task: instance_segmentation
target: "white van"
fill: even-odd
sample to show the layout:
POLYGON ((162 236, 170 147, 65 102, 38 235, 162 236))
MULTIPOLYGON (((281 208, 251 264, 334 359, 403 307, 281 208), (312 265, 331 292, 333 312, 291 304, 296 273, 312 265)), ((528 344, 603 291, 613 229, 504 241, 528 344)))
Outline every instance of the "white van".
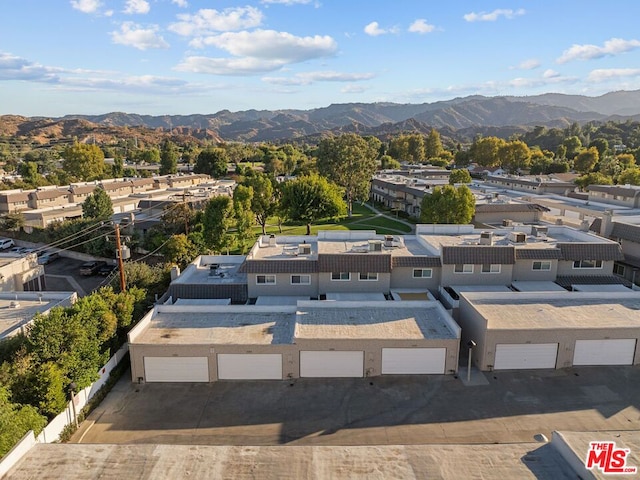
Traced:
POLYGON ((1 239, 0 240, 0 248, 1 250, 5 250, 15 246, 13 239, 3 238, 1 239))

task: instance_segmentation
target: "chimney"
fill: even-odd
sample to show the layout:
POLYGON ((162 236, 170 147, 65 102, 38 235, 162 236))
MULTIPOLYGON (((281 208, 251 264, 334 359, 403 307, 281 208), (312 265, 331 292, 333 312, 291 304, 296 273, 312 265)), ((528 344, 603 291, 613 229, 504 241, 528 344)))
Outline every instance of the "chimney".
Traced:
POLYGON ((581 222, 579 229, 580 231, 587 232, 589 231, 590 224, 588 220, 584 219, 581 222))
POLYGON ((607 238, 611 235, 613 227, 613 211, 608 209, 603 212, 600 230, 600 235, 607 238))
POLYGON ((275 235, 271 234, 269 237, 268 244, 271 247, 275 247, 276 245, 276 239, 275 235))

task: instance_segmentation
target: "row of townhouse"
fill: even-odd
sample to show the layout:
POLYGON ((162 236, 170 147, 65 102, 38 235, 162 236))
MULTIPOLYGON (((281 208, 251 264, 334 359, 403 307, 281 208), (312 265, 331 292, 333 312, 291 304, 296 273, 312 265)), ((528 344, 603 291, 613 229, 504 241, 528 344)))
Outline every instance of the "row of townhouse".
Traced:
POLYGON ((117 179, 94 182, 89 182, 72 184, 66 187, 50 186, 27 191, 19 190, 12 190, 0 192, 0 214, 59 207, 82 203, 97 188, 101 188, 113 199, 154 190, 173 188, 188 188, 210 180, 207 175, 189 174, 190 175, 166 176, 150 178, 117 179))
POLYGON ((588 201, 597 202, 621 206, 631 208, 640 208, 640 186, 626 185, 590 185, 588 188, 588 201))

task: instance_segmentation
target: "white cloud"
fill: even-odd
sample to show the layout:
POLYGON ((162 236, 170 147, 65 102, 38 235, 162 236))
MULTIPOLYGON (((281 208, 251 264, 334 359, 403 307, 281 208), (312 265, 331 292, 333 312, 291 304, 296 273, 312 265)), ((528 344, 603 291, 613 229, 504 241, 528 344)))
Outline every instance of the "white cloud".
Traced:
POLYGON ((603 82, 609 80, 615 80, 621 78, 636 77, 640 77, 640 69, 623 68, 621 69, 598 69, 591 71, 587 78, 588 81, 593 82, 603 82))
POLYGON ((145 0, 127 0, 126 3, 124 13, 129 14, 145 14, 150 11, 150 7, 149 3, 145 0))
POLYGON ((292 77, 263 77, 262 80, 268 83, 278 85, 308 85, 317 82, 352 82, 368 80, 376 76, 372 73, 347 73, 331 71, 318 71, 314 72, 309 72, 299 73, 292 77))
POLYGON ((378 23, 374 21, 370 23, 365 26, 364 31, 367 34, 371 36, 377 36, 389 33, 389 31, 381 28, 380 27, 378 23))
POLYGON ((521 63, 514 67, 510 67, 510 69, 531 70, 537 68, 541 65, 539 61, 536 59, 528 59, 521 62, 521 63))
POLYGON ((171 0, 172 3, 182 8, 184 8, 188 7, 188 3, 187 0, 171 0))
POLYGON ((29 61, 20 57, 6 53, 0 53, 0 80, 15 80, 30 81, 50 83, 57 83, 60 77, 56 74, 61 70, 40 65, 29 61))
POLYGON ((245 7, 229 8, 222 11, 218 11, 214 9, 201 9, 195 14, 180 14, 177 16, 180 21, 170 25, 168 29, 182 36, 194 36, 205 35, 217 32, 225 32, 257 27, 262 23, 263 15, 261 11, 254 7, 249 6, 245 7))
POLYGON ((297 4, 307 4, 311 3, 312 0, 261 0, 261 3, 266 4, 280 4, 284 5, 289 6, 297 4))
POLYGON ((114 31, 110 33, 113 42, 116 44, 131 46, 140 50, 167 48, 170 46, 159 33, 158 35, 159 28, 156 24, 145 28, 132 22, 124 22, 120 27, 120 31, 114 31))
POLYGON ((485 21, 495 21, 502 17, 508 19, 512 19, 518 16, 524 15, 527 12, 523 9, 514 10, 510 9, 497 9, 491 12, 481 12, 477 13, 473 12, 466 14, 462 17, 468 22, 485 21))
POLYGON ((429 33, 435 30, 435 26, 427 23, 425 19, 416 19, 410 26, 408 30, 409 32, 423 34, 429 33))
POLYGON ((340 90, 340 92, 346 94, 362 93, 367 90, 364 86, 360 85, 347 85, 340 90))
POLYGON ((174 68, 179 71, 217 75, 255 75, 277 70, 286 65, 286 62, 279 60, 268 60, 250 57, 238 58, 214 58, 199 56, 190 56, 174 68))
POLYGON ((560 76, 560 73, 551 69, 548 69, 543 72, 543 78, 547 78, 548 79, 552 78, 556 78, 560 76))
POLYGON ((600 58, 606 56, 611 56, 626 52, 640 47, 640 41, 635 39, 627 40, 616 38, 612 38, 604 42, 603 46, 587 44, 581 45, 575 44, 571 47, 563 52, 556 62, 560 64, 575 60, 587 60, 600 58))
POLYGON ((71 0, 71 7, 84 13, 96 13, 103 3, 99 0, 71 0))
POLYGON ((285 63, 293 63, 300 62, 315 58, 331 56, 337 51, 337 44, 333 38, 329 36, 298 37, 286 32, 281 32, 270 30, 254 30, 256 31, 229 32, 192 41, 191 46, 198 47, 213 46, 226 51, 232 55, 239 57, 250 57, 281 60, 285 63))

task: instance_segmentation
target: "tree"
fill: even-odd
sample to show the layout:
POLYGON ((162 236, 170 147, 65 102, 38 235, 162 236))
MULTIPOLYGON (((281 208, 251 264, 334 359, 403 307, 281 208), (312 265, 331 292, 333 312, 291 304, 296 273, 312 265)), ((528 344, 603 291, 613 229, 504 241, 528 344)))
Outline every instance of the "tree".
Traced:
POLYGON ((420 134, 412 134, 408 136, 407 142, 408 154, 408 158, 411 163, 419 163, 424 162, 425 158, 429 158, 425 153, 425 146, 424 137, 420 134))
POLYGON ((399 162, 388 155, 383 155, 380 159, 380 165, 381 169, 399 169, 401 165, 400 166, 400 162, 399 162))
POLYGON ((63 153, 63 169, 71 176, 80 181, 90 181, 103 178, 105 170, 104 154, 100 148, 96 145, 81 144, 76 142, 71 146, 66 148, 63 153))
POLYGON ((599 158, 598 150, 594 147, 591 147, 582 151, 575 157, 574 162, 574 169, 578 172, 584 174, 592 171, 594 167, 598 162, 599 158))
POLYGON ((199 154, 194 168, 194 172, 197 173, 207 174, 215 178, 219 178, 224 177, 227 173, 228 165, 228 156, 225 149, 217 147, 208 147, 199 154))
POLYGON ((346 210, 346 206, 342 196, 342 191, 338 186, 325 178, 314 174, 286 182, 283 186, 281 205, 282 211, 292 220, 304 223, 307 227, 306 234, 311 235, 311 224, 320 219, 330 217, 334 217, 344 214, 346 210))
POLYGON ((603 138, 597 138, 590 142, 589 147, 594 147, 598 150, 599 156, 600 158, 604 158, 607 154, 609 150, 609 144, 607 140, 603 138))
POLYGON ((205 208, 203 215, 203 234, 207 245, 215 251, 221 253, 231 245, 231 238, 228 232, 233 223, 234 215, 232 202, 230 198, 226 196, 216 196, 209 200, 205 208))
POLYGON ((427 159, 436 158, 440 157, 444 150, 441 140, 440 135, 438 131, 432 128, 430 132, 425 141, 424 148, 425 155, 427 159))
POLYGON ((29 430, 33 430, 37 436, 47 424, 47 419, 39 413, 33 406, 16 404, 11 402, 10 397, 10 391, 4 386, 0 385, 0 458, 6 454, 29 430))
POLYGON ((177 147, 174 143, 167 139, 165 139, 162 144, 160 152, 160 167, 159 171, 160 175, 176 174, 178 170, 177 167, 177 162, 179 157, 179 153, 177 147))
POLYGON ((346 196, 348 215, 351 216, 353 201, 359 200, 363 201, 368 198, 371 178, 375 172, 377 153, 367 141, 355 134, 344 134, 337 137, 322 140, 319 145, 317 164, 319 173, 344 188, 346 196))
POLYGON ((96 187, 92 193, 85 200, 82 205, 83 218, 88 219, 98 219, 107 220, 114 214, 112 201, 108 194, 102 188, 96 187))
POLYGON ((632 167, 624 170, 619 175, 617 180, 618 184, 628 185, 640 185, 640 168, 636 167, 632 167))
POLYGON ((580 151, 582 147, 582 142, 578 136, 570 136, 564 140, 562 145, 565 147, 565 155, 567 159, 573 159, 580 151))
POLYGON ((253 193, 252 187, 238 185, 234 191, 233 198, 233 203, 236 231, 241 253, 244 253, 246 242, 251 236, 251 228, 254 216, 251 208, 253 193))
POLYGON ((389 141, 389 146, 387 154, 393 158, 401 162, 403 161, 407 162, 409 158, 409 154, 408 137, 405 135, 399 135, 389 141))
POLYGON ((195 257, 194 252, 194 247, 185 234, 179 234, 175 235, 172 235, 166 242, 162 248, 162 255, 169 261, 176 264, 181 268, 185 268, 193 259, 195 257))
POLYGON ((530 163, 531 153, 527 144, 519 140, 516 140, 505 143, 499 147, 497 153, 501 167, 512 173, 514 173, 521 169, 525 169, 529 167, 530 163))
POLYGON ((599 172, 592 172, 577 178, 573 182, 583 190, 585 189, 590 185, 612 185, 614 180, 610 177, 599 172))
POLYGON ((161 217, 163 230, 167 235, 184 234, 188 234, 190 227, 194 220, 195 213, 191 206, 188 203, 184 202, 166 206, 161 217))
POLYGON ((628 168, 635 167, 636 165, 636 160, 633 154, 620 154, 615 157, 617 158, 619 163, 623 170, 628 168))
POLYGON ((115 178, 125 177, 124 165, 124 161, 121 155, 116 155, 114 158, 114 163, 112 166, 112 177, 115 178))
POLYGON ((147 149, 140 149, 132 152, 130 160, 135 163, 139 163, 156 164, 160 162, 160 151, 156 148, 151 148, 147 149))
POLYGON ((463 183, 467 184, 472 182, 472 180, 468 170, 466 169, 452 169, 449 179, 449 184, 453 185, 459 183, 463 183))
POLYGON ((246 178, 241 185, 252 188, 253 193, 251 200, 251 210, 255 216, 257 222, 262 228, 262 235, 266 234, 266 225, 268 218, 274 214, 278 205, 273 184, 271 180, 267 175, 258 172, 254 175, 246 178))
POLYGON ((40 412, 50 418, 54 418, 58 414, 64 410, 66 406, 66 396, 64 388, 65 384, 60 368, 53 362, 46 362, 33 370, 29 381, 30 385, 30 403, 35 404, 40 412))
POLYGON ((38 172, 38 167, 37 163, 33 162, 24 162, 18 165, 18 172, 21 176, 23 181, 32 187, 37 187, 46 184, 45 179, 38 172))
POLYGON ((446 185, 442 187, 436 187, 430 195, 428 194, 424 196, 421 204, 421 211, 420 222, 430 224, 466 224, 470 223, 475 211, 475 200, 473 195, 469 188, 465 185, 456 188, 450 185, 446 185))
POLYGON ((24 226, 26 221, 23 212, 16 212, 14 213, 8 213, 2 217, 0 217, 0 228, 11 231, 18 231, 24 226))
POLYGON ((497 166, 500 162, 498 155, 499 148, 505 144, 505 141, 496 137, 486 137, 475 140, 469 151, 470 158, 479 165, 486 167, 490 167, 497 166))

